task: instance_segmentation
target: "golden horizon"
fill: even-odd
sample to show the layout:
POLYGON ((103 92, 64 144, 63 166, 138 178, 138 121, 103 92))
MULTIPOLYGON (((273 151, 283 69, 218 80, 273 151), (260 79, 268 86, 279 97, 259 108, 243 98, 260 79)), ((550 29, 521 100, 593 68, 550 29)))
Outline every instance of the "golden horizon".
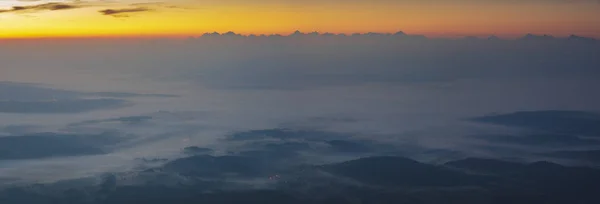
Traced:
POLYGON ((31 1, 5 0, 0 5, 0 39, 71 38, 90 38, 149 37, 182 37, 195 36, 214 31, 223 32, 232 31, 243 34, 288 34, 294 30, 327 32, 347 34, 373 32, 388 33, 402 30, 408 33, 421 34, 429 37, 496 36, 511 38, 529 33, 565 36, 572 34, 600 39, 600 4, 591 0, 542 2, 536 1, 526 1, 522 3, 478 2, 463 0, 434 0, 426 2, 374 0, 370 2, 355 1, 341 2, 336 0, 299 2, 283 0, 260 0, 250 3, 245 1, 233 0, 225 2, 210 0, 203 2, 187 0, 173 0, 173 5, 150 3, 138 0, 125 0, 115 3, 104 3, 94 0, 82 1, 62 0, 57 2, 44 0, 31 1))

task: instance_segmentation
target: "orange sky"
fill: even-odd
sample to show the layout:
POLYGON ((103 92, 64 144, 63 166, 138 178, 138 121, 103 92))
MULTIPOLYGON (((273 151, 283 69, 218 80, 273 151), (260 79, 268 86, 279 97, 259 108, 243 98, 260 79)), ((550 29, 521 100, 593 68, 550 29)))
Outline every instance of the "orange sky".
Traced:
POLYGON ((594 0, 532 0, 512 1, 472 0, 344 0, 309 0, 303 1, 281 0, 257 0, 253 1, 231 0, 172 0, 162 4, 138 4, 146 1, 125 0, 108 3, 104 1, 91 1, 75 2, 67 0, 27 2, 15 0, 0 0, 0 38, 80 37, 101 36, 195 36, 205 32, 216 31, 220 32, 233 31, 245 34, 287 34, 296 30, 341 33, 368 32, 395 32, 401 30, 406 32, 431 36, 451 37, 471 35, 481 36, 494 35, 510 37, 519 36, 526 33, 547 34, 562 36, 573 34, 595 37, 600 37, 600 3, 594 0), (62 9, 40 8, 34 6, 49 2, 57 2, 68 5, 73 5, 77 8, 62 9), (145 11, 120 13, 115 15, 103 15, 99 11, 107 9, 137 9, 144 7, 145 11), (13 9, 12 6, 33 6, 26 10, 13 9))

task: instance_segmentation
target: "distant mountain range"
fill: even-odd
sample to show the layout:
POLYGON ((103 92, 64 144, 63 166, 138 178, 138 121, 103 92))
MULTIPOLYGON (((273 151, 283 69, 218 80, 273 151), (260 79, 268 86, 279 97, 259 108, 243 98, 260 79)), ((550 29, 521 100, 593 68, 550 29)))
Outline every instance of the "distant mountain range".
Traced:
MULTIPOLYGON (((283 37, 291 38, 306 37, 376 37, 399 38, 424 39, 428 39, 425 35, 408 34, 401 31, 394 33, 378 33, 374 32, 346 34, 342 33, 338 34, 325 32, 326 33, 313 32, 305 33, 300 31, 296 31, 288 35, 272 34, 268 35, 264 34, 256 35, 255 34, 243 35, 231 31, 223 33, 213 32, 204 34, 198 37, 231 37, 250 38, 283 37)), ((597 39, 589 37, 579 36, 573 34, 567 37, 558 38, 550 35, 544 35, 526 34, 516 40, 524 41, 537 41, 560 40, 588 42, 596 42, 597 39)), ((495 35, 492 35, 486 38, 483 38, 471 36, 465 36, 464 39, 473 40, 503 40, 495 35)))

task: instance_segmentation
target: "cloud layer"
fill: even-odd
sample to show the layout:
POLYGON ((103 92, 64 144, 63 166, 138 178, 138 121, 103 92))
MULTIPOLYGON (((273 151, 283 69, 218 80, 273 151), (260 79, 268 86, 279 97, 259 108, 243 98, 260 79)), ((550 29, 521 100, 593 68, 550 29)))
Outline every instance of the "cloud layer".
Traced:
POLYGON ((0 80, 14 81, 0 83, 0 142, 0 153, 5 159, 0 162, 0 181, 10 187, 46 183, 51 192, 42 187, 31 190, 0 191, 0 197, 25 204, 29 198, 67 198, 120 203, 126 194, 155 196, 172 195, 148 200, 168 202, 181 198, 213 199, 217 196, 231 197, 232 190, 246 192, 255 199, 255 189, 298 198, 329 198, 333 195, 362 195, 358 199, 381 198, 382 188, 394 190, 388 199, 402 199, 392 195, 409 195, 418 200, 428 198, 441 190, 452 195, 481 195, 484 199, 493 198, 498 182, 508 189, 506 196, 526 185, 536 193, 525 195, 536 201, 544 202, 539 193, 558 199, 594 198, 584 191, 556 193, 561 184, 593 180, 594 171, 569 165, 597 165, 596 152, 600 148, 596 126, 600 101, 597 94, 599 70, 598 41, 578 36, 563 38, 531 34, 515 40, 493 38, 436 39, 400 32, 393 34, 373 33, 344 35, 297 32, 289 36, 239 35, 231 32, 184 39, 121 39, 5 42, 0 49, 0 59, 4 64, 0 80), (546 183, 535 175, 562 175, 546 183), (425 197, 401 190, 406 188, 423 190, 425 197))

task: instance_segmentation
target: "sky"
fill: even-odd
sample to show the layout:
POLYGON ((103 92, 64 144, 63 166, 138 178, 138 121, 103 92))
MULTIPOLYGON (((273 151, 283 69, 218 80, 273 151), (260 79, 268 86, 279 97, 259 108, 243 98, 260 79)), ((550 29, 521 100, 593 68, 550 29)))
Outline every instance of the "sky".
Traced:
POLYGON ((177 37, 196 36, 206 32, 224 32, 231 31, 244 34, 289 34, 296 30, 339 33, 394 32, 400 31, 437 37, 482 36, 495 35, 505 37, 515 37, 529 33, 562 36, 573 34, 591 37, 600 37, 600 3, 596 0, 515 0, 502 1, 482 0, 373 0, 369 1, 353 0, 311 0, 303 1, 281 0, 176 0, 168 1, 106 0, 0 0, 0 38, 100 37, 146 36, 177 37))

